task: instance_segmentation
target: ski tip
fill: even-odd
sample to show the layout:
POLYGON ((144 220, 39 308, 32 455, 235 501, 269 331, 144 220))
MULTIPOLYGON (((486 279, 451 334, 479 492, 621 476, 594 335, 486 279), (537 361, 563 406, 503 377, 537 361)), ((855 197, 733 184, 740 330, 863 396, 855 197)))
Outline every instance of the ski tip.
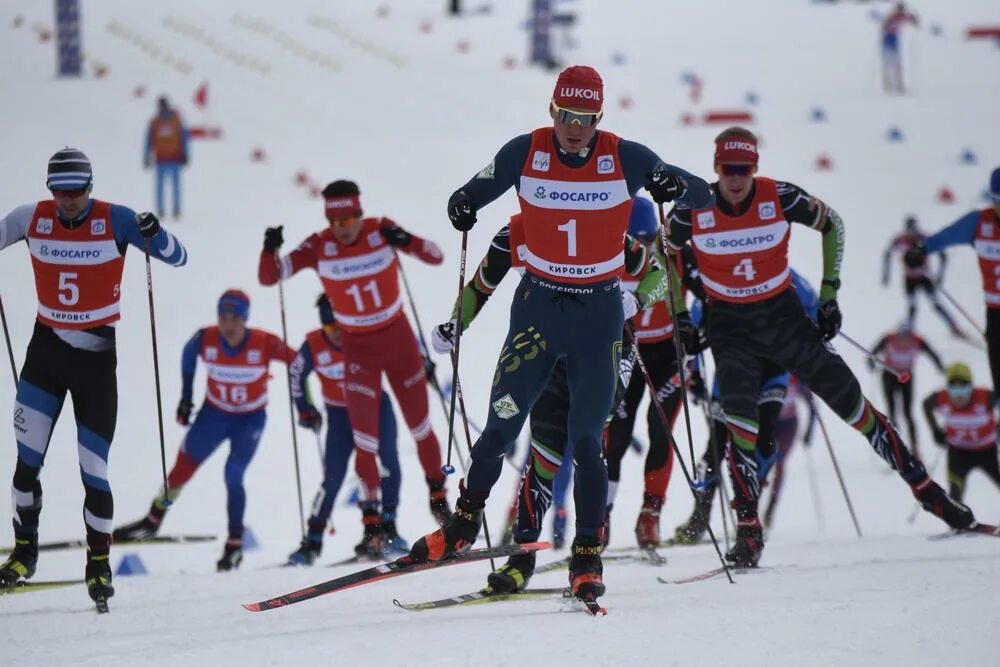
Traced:
POLYGON ((394 605, 400 608, 403 608, 403 604, 397 599, 393 599, 392 601, 394 605))
POLYGON ((258 612, 262 610, 261 603, 248 603, 246 604, 242 604, 242 607, 249 611, 254 612, 258 612))

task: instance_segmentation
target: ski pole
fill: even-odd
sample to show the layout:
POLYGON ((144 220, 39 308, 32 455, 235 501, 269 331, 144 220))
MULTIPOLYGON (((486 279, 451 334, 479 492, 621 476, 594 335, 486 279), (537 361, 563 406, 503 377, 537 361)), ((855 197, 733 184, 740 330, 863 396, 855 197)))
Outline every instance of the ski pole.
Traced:
MULTIPOLYGON (((422 325, 420 321, 412 291, 405 271, 402 263, 399 259, 398 253, 394 249, 394 254, 396 254, 398 270, 406 293, 417 331, 425 364, 425 368, 430 369, 430 365, 429 350, 422 325)), ((449 414, 445 402, 444 394, 435 373, 428 373, 428 379, 431 386, 435 391, 439 398, 440 404, 446 418, 449 414)))
MULTIPOLYGON (((661 402, 658 397, 655 386, 643 360, 641 354, 636 355, 636 361, 643 375, 650 394, 650 401, 655 407, 671 445, 675 452, 678 462, 687 482, 696 503, 698 499, 692 478, 682 457, 680 449, 671 433, 670 426, 661 402)), ((730 582, 734 583, 728 566, 723 557, 720 547, 709 522, 706 527, 720 561, 730 582)), ((631 324, 626 323, 626 332, 631 343, 635 341, 634 335, 631 324)))
MULTIPOLYGON (((676 360, 680 382, 680 390, 690 457, 693 467, 695 458, 686 387, 686 379, 684 365, 684 353, 683 346, 676 331, 672 337, 674 343, 676 360)), ((664 247, 667 267, 668 281, 668 307, 673 324, 677 321, 677 314, 674 300, 675 296, 673 279, 676 274, 673 260, 666 251, 665 235, 667 227, 662 203, 658 203, 658 213, 661 228, 660 232, 664 247)))
MULTIPOLYGON (((286 362, 286 378, 288 394, 288 402, 293 450, 295 476, 296 482, 298 511, 300 518, 300 527, 303 539, 306 534, 306 525, 302 497, 302 488, 297 439, 296 424, 292 394, 292 384, 290 362, 286 362)), ((286 350, 288 351, 286 315, 286 310, 280 264, 278 286, 282 333, 282 340, 286 350)), ((277 255, 275 253, 275 261, 279 262, 277 255)))
POLYGON ((835 472, 841 488, 858 537, 862 538, 862 533, 839 466, 824 422, 820 414, 817 411, 816 420, 820 427, 823 437, 832 460, 835 472))
POLYGON ((448 416, 449 426, 447 458, 442 470, 447 475, 454 474, 455 469, 451 462, 454 438, 454 425, 457 395, 460 343, 462 330, 463 302, 462 293, 464 289, 466 266, 468 232, 463 230, 462 235, 460 259, 459 284, 454 351, 452 357, 453 366, 452 385, 452 391, 448 416))
POLYGON ((2 325, 13 377, 16 391, 19 380, 12 348, 11 338, 8 329, 7 321, 4 308, 3 306, 2 297, 0 297, 0 320, 2 320, 2 325))
POLYGON ((165 442, 164 433, 162 399, 158 358, 158 351, 154 303, 153 287, 151 271, 150 250, 150 241, 147 237, 144 248, 146 278, 152 347, 155 387, 157 407, 157 415, 163 486, 163 504, 168 507, 171 503, 166 465, 165 442))
POLYGON ((810 447, 803 445, 805 452, 807 471, 811 494, 813 498, 814 509, 821 532, 825 532, 825 522, 821 506, 820 497, 814 464, 810 447))
POLYGON ((979 335, 985 338, 985 334, 980 326, 946 289, 938 282, 937 289, 967 321, 979 335))
POLYGON ((904 371, 899 371, 891 367, 881 358, 842 331, 838 331, 838 335, 865 355, 867 359, 879 367, 884 371, 894 376, 900 382, 905 384, 909 382, 911 378, 910 372, 904 371))

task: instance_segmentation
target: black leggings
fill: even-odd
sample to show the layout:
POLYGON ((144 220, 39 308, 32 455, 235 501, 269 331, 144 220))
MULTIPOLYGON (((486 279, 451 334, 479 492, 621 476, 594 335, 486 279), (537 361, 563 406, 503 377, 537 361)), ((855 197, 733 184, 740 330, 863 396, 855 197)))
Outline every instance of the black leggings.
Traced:
POLYGON ((55 423, 60 413, 67 393, 72 396, 77 430, 77 442, 81 474, 85 492, 84 513, 88 545, 93 550, 105 551, 110 547, 113 503, 107 472, 109 450, 115 431, 117 411, 116 354, 114 349, 96 352, 73 348, 48 327, 36 324, 21 373, 15 402, 14 423, 18 454, 13 480, 15 534, 24 538, 36 535, 42 503, 42 489, 39 478, 55 423))
POLYGON ((897 396, 899 397, 903 414, 914 451, 919 457, 916 436, 917 431, 912 412, 912 379, 905 383, 901 382, 891 373, 884 371, 880 375, 889 418, 895 423, 899 423, 897 419, 897 396))
POLYGON ((949 447, 948 452, 949 495, 958 502, 962 502, 965 486, 966 478, 971 471, 978 468, 991 478, 995 485, 1000 489, 1000 463, 997 446, 995 445, 991 448, 980 450, 966 450, 954 447, 949 447))

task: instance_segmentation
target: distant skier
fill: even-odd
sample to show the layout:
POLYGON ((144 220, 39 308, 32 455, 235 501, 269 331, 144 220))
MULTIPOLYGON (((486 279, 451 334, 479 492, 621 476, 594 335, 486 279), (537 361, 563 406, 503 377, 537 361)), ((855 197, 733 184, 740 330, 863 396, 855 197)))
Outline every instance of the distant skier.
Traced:
POLYGON ((911 329, 915 327, 917 305, 917 292, 923 290, 927 297, 932 303, 935 310, 948 326, 953 336, 964 339, 966 335, 956 324, 952 317, 940 302, 937 287, 943 280, 947 257, 944 252, 940 253, 940 261, 937 275, 932 278, 926 256, 914 262, 908 252, 926 239, 926 235, 919 230, 916 218, 909 215, 905 221, 905 230, 891 241, 883 256, 882 286, 888 286, 890 278, 890 267, 892 255, 899 251, 904 279, 903 286, 908 305, 907 320, 911 329))
POLYGON ((1000 468, 998 464, 997 427, 993 392, 986 388, 973 386, 971 371, 965 363, 957 363, 949 366, 946 372, 947 388, 930 393, 923 403, 924 414, 938 444, 947 447, 950 496, 958 502, 962 502, 968 473, 978 468, 1000 489, 1000 468))
POLYGON ((38 300, 37 320, 20 374, 15 401, 13 423, 17 445, 17 459, 12 486, 15 548, 0 568, 0 589, 34 575, 38 556, 38 527, 42 504, 41 469, 67 392, 72 398, 84 495, 83 517, 86 528, 88 550, 85 577, 90 597, 99 601, 114 596, 110 558, 113 501, 108 474, 108 462, 118 411, 116 323, 119 319, 125 251, 131 245, 172 266, 184 266, 188 252, 176 238, 161 228, 157 216, 91 198, 93 183, 92 165, 86 155, 73 147, 57 151, 49 160, 46 184, 53 198, 16 208, 0 221, 0 250, 25 239, 30 252, 38 300))
MULTIPOLYGON (((914 454, 920 458, 916 426, 913 418, 912 407, 914 369, 917 354, 922 352, 928 355, 939 371, 944 372, 944 368, 939 356, 920 335, 915 334, 908 323, 904 323, 894 332, 885 334, 876 344, 872 350, 873 354, 878 355, 884 353, 885 362, 895 372, 908 374, 909 380, 905 382, 901 381, 896 374, 883 369, 881 375, 883 390, 890 420, 897 424, 897 407, 901 407, 907 426, 914 454)), ((870 369, 875 370, 875 362, 869 357, 868 364, 870 369)))
POLYGON ((901 47, 899 40, 900 31, 905 24, 909 23, 915 26, 919 25, 918 17, 907 10, 903 2, 897 2, 891 13, 881 22, 882 80, 884 92, 903 94, 905 90, 902 67, 901 47))
POLYGON ((989 193, 993 205, 969 212, 947 227, 933 234, 924 241, 913 247, 907 254, 907 260, 915 264, 923 261, 927 254, 941 251, 948 247, 965 244, 973 246, 977 255, 986 307, 986 329, 985 334, 994 390, 1000 385, 1000 166, 991 173, 989 193))
POLYGON ((184 347, 182 357, 182 397, 175 412, 178 424, 191 427, 180 445, 175 463, 168 476, 169 493, 162 492, 153 501, 146 517, 114 530, 115 540, 141 540, 157 534, 170 503, 174 501, 201 465, 227 438, 231 445, 225 468, 225 482, 227 490, 228 534, 222 557, 216 563, 219 572, 238 568, 243 558, 242 546, 246 497, 243 481, 245 473, 254 456, 265 426, 268 397, 269 367, 271 362, 291 363, 295 353, 287 348, 279 337, 266 331, 247 327, 250 305, 249 297, 243 291, 231 289, 222 294, 217 305, 218 324, 199 329, 184 347), (203 403, 192 423, 194 377, 199 357, 207 366, 207 385, 203 403))
MULTIPOLYGON (((288 563, 295 565, 312 565, 321 553, 324 533, 338 493, 344 480, 353 450, 353 432, 346 406, 344 383, 346 373, 341 333, 328 298, 324 292, 316 302, 322 327, 308 333, 291 366, 292 392, 299 414, 299 425, 319 433, 322 429, 322 415, 312 403, 307 386, 308 376, 315 370, 320 380, 327 419, 327 429, 324 454, 324 479, 315 497, 307 524, 308 531, 297 550, 289 556, 288 563)), ((382 506, 381 522, 382 538, 378 544, 364 538, 354 549, 360 555, 381 556, 385 548, 408 552, 409 546, 398 534, 396 527, 396 509, 398 505, 401 476, 397 448, 397 425, 392 403, 387 393, 383 391, 380 398, 379 425, 379 461, 386 474, 381 480, 382 506)))
MULTIPOLYGON (((666 163, 645 146, 597 128, 603 117, 604 85, 599 73, 589 66, 572 66, 560 72, 547 107, 552 124, 513 138, 502 147, 489 164, 451 195, 446 210, 455 229, 467 233, 476 223, 479 210, 515 187, 525 225, 525 274, 514 297, 509 328, 496 369, 485 430, 472 449, 472 462, 453 517, 439 530, 415 541, 410 556, 419 561, 443 559, 471 546, 477 538, 486 501, 501 472, 504 450, 515 439, 556 364, 565 364, 570 398, 568 432, 575 458, 576 531, 569 570, 570 588, 577 597, 592 602, 605 592, 599 533, 604 517, 608 475, 602 456, 602 429, 613 404, 621 354, 625 308, 635 309, 635 297, 620 289, 626 232, 633 196, 645 185, 657 202, 687 197, 692 205, 709 205, 712 197, 704 180, 666 163)), ((681 330, 691 331, 693 327, 676 325, 681 330)))
POLYGON ((824 202, 792 184, 757 176, 758 138, 746 128, 731 127, 719 134, 715 140, 716 200, 714 207, 692 208, 680 202, 671 214, 668 243, 674 253, 690 242, 694 250, 709 299, 707 329, 720 385, 720 396, 732 442, 730 464, 738 524, 736 542, 726 558, 738 566, 756 566, 764 546, 758 508, 760 488, 756 453, 759 427, 757 399, 765 363, 776 364, 797 376, 811 391, 827 403, 842 420, 862 434, 873 449, 906 483, 923 507, 955 528, 969 528, 977 523, 971 509, 950 499, 910 452, 892 424, 865 399, 855 375, 827 343, 839 334, 842 318, 837 299, 844 242, 844 226, 839 214, 824 202), (791 288, 792 278, 788 261, 788 245, 793 222, 822 233, 823 274, 817 320, 812 322, 791 288))

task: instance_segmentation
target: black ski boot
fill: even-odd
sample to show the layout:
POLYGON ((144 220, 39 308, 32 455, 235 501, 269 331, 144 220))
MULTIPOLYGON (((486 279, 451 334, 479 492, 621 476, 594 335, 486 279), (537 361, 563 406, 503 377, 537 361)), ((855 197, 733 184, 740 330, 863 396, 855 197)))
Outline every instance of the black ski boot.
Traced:
POLYGON ((20 580, 28 579, 34 575, 36 568, 38 556, 38 541, 37 534, 24 538, 15 537, 15 546, 7 559, 0 567, 0 590, 11 588, 20 580))
POLYGON ((970 508, 947 495, 943 488, 927 476, 926 480, 911 486, 913 494, 924 509, 940 518, 952 528, 957 530, 968 529, 976 523, 974 515, 970 508))
POLYGON ((676 528, 673 538, 674 543, 687 545, 698 544, 708 529, 709 518, 714 497, 716 484, 696 491, 696 503, 689 520, 676 528))
POLYGON ((764 545, 762 529, 757 511, 756 502, 748 499, 740 499, 732 501, 737 517, 737 531, 734 546, 726 553, 725 558, 738 568, 749 568, 756 567, 761 556, 764 545))
POLYGON ((447 501, 447 491, 444 485, 444 480, 438 481, 428 481, 429 493, 429 504, 430 510, 434 518, 438 525, 443 527, 451 516, 452 512, 447 501))
POLYGON ((113 542, 141 541, 156 536, 167 509, 154 500, 147 515, 138 521, 119 527, 113 531, 113 542))
POLYGON ((321 554, 322 548, 322 538, 317 539, 310 536, 305 536, 302 540, 297 550, 289 555, 287 564, 297 566, 311 566, 321 554))
POLYGON ((355 553, 359 556, 366 557, 373 559, 379 559, 383 556, 383 552, 385 548, 385 542, 381 522, 381 516, 379 510, 375 509, 365 509, 363 512, 363 518, 364 532, 361 541, 354 548, 355 553))
POLYGON ((242 539, 229 537, 224 546, 224 552, 222 556, 216 563, 218 573, 238 569, 243 559, 242 539))
POLYGON ((525 553, 509 557, 507 563, 488 575, 487 590, 495 594, 508 594, 523 591, 535 570, 536 552, 525 553))
POLYGON ((422 537, 416 541, 410 551, 410 556, 414 561, 441 560, 447 558, 458 552, 468 550, 476 540, 480 529, 481 517, 485 504, 485 499, 472 499, 464 488, 460 488, 460 496, 456 504, 455 511, 444 525, 436 531, 422 537))
POLYGON ((87 550, 87 562, 85 570, 85 580, 90 598, 98 605, 99 610, 103 612, 107 610, 106 605, 107 600, 114 596, 115 590, 112 584, 112 571, 110 565, 110 556, 108 551, 87 550))
POLYGON ((571 547, 571 557, 569 567, 569 578, 570 588, 574 596, 582 599, 589 598, 594 599, 605 594, 606 588, 603 582, 603 567, 600 554, 603 548, 598 538, 594 537, 577 536, 574 540, 571 547))

